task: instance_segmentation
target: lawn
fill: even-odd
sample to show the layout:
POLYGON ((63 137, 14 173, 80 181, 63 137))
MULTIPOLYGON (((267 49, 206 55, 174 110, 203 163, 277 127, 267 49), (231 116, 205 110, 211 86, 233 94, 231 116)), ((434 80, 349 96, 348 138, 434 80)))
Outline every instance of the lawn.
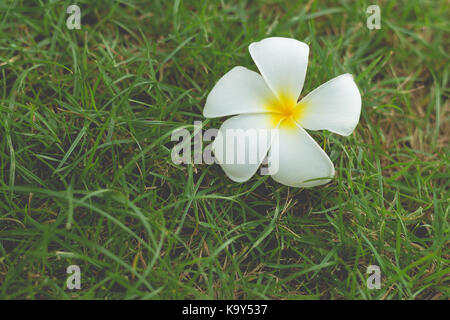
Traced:
POLYGON ((450 9, 447 1, 253 1, 167 0, 91 1, 3 0, 0 4, 0 299, 448 299, 450 295, 449 206, 449 53, 450 9), (258 71, 247 50, 250 43, 272 36, 295 38, 311 46, 303 95, 340 74, 352 73, 362 96, 361 122, 348 138, 325 131, 309 132, 335 163, 336 176, 328 185, 308 189, 288 187, 258 173, 245 183, 235 183, 227 177, 219 165, 173 163, 171 133, 178 128, 185 128, 194 134, 194 121, 203 121, 203 129, 219 128, 225 119, 205 119, 202 114, 207 95, 221 76, 237 65, 258 71), (75 3, 81 8, 81 29, 68 29, 66 8, 75 3), (375 3, 381 10, 381 29, 368 29, 366 8, 375 3), (381 268, 381 289, 369 289, 366 284, 370 264, 381 268), (80 266, 81 290, 67 288, 68 266, 80 266))

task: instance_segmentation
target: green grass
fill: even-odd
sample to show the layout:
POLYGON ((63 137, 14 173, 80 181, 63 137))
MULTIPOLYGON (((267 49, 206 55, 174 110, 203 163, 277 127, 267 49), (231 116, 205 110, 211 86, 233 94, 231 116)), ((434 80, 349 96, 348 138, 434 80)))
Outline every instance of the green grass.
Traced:
POLYGON ((0 2, 0 299, 186 299, 449 299, 449 117, 449 9, 447 1, 184 1, 153 0, 109 1, 47 1, 5 0, 0 2), (217 80, 234 66, 241 65, 257 71, 247 50, 249 43, 271 36, 293 37, 310 44, 310 59, 303 95, 333 77, 348 72, 354 74, 363 99, 361 121, 351 137, 342 137, 325 131, 311 133, 331 157, 336 169, 336 178, 326 186, 309 189, 290 188, 274 182, 270 177, 257 175, 240 185, 229 180, 218 165, 176 165, 171 162, 171 131, 184 126, 193 131, 193 120, 203 121, 203 128, 218 128, 224 119, 204 120, 202 112, 206 97, 217 80), (66 8, 75 2, 82 8, 82 30, 66 29, 66 8), (73 264, 80 265, 82 290, 66 289, 66 268, 73 264), (381 30, 368 30, 366 8, 371 4, 381 5, 381 30), (368 265, 381 267, 382 288, 369 291, 366 286, 368 265))

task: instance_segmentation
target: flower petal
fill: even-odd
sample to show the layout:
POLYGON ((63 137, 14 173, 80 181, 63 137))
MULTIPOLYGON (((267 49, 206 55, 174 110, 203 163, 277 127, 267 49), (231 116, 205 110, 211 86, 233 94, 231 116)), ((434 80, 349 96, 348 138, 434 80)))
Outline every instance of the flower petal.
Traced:
POLYGON ((304 105, 304 112, 302 118, 298 121, 302 127, 312 130, 321 130, 325 129, 338 134, 346 136, 350 135, 353 131, 358 123, 361 110, 361 96, 351 74, 343 74, 323 84, 314 90, 302 99, 299 103, 304 105))
POLYGON ((309 45, 294 39, 278 37, 272 37, 250 44, 249 51, 254 61, 268 85, 277 96, 287 96, 291 99, 297 100, 302 90, 306 73, 309 53, 309 45))
POLYGON ((212 147, 215 157, 229 178, 237 182, 242 182, 248 180, 253 176, 264 159, 271 144, 272 138, 270 127, 271 123, 270 114, 243 114, 231 118, 225 121, 219 130, 219 134, 214 141, 212 147))
POLYGON ((279 139, 274 139, 269 154, 269 162, 276 165, 274 171, 271 172, 269 166, 269 171, 275 181, 293 187, 312 187, 328 183, 335 173, 333 164, 327 155, 322 149, 306 131, 299 126, 296 128, 279 128, 279 139), (312 179, 321 179, 319 180, 310 180, 312 179))
POLYGON ((257 73, 243 67, 239 66, 234 68, 224 75, 216 84, 209 94, 206 103, 203 113, 206 118, 226 116, 237 114, 268 112, 265 108, 266 101, 270 101, 274 96, 262 77, 257 73))

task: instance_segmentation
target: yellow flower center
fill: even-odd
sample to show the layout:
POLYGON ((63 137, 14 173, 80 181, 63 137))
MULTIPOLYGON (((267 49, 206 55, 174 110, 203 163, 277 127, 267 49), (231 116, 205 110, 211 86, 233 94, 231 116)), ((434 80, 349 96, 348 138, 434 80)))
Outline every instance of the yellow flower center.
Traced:
POLYGON ((271 124, 275 127, 280 123, 280 127, 289 128, 295 128, 296 126, 295 121, 299 121, 303 114, 305 105, 304 103, 297 103, 295 99, 292 98, 288 95, 279 95, 279 99, 275 99, 271 101, 269 101, 265 108, 271 113, 271 124))

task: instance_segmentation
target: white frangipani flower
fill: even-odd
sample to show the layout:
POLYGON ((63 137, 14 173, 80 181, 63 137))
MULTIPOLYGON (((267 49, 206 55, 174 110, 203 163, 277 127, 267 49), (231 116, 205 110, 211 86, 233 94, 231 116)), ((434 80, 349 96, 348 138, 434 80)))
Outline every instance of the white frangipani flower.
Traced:
MULTIPOLYGON (((327 155, 305 130, 327 130, 345 136, 351 135, 359 120, 361 108, 361 96, 351 74, 343 74, 323 84, 311 92, 298 102, 304 83, 307 68, 309 49, 307 44, 290 38, 272 37, 249 45, 249 52, 262 75, 240 66, 234 68, 223 76, 208 95, 203 114, 208 118, 237 115, 226 120, 218 131, 222 132, 226 129, 245 130, 252 128, 258 130, 262 128, 271 129, 278 129, 278 138, 268 143, 265 150, 252 151, 247 147, 246 153, 258 152, 258 161, 254 163, 235 164, 231 163, 219 163, 225 172, 233 181, 242 182, 251 178, 256 172, 264 157, 268 152, 269 161, 278 163, 278 170, 272 174, 273 179, 280 183, 295 187, 311 187, 324 184, 330 181, 335 172, 333 164, 327 155), (278 152, 269 152, 270 148, 278 152)), ((232 152, 223 139, 216 139, 212 146, 215 154, 232 152)))

